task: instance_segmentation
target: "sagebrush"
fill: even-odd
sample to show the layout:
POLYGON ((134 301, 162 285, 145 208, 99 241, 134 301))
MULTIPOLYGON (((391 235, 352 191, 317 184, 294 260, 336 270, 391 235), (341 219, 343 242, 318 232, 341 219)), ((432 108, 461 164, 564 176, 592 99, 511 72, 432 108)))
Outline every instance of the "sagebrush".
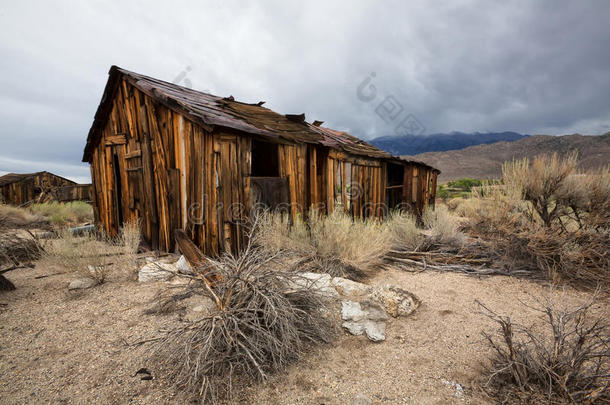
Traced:
POLYGON ((592 311, 597 297, 595 294, 588 302, 580 306, 572 307, 557 303, 550 299, 545 302, 538 300, 534 306, 527 305, 545 316, 542 328, 535 329, 513 323, 510 317, 499 315, 484 305, 479 303, 485 311, 485 315, 498 324, 499 329, 496 334, 483 333, 494 354, 486 371, 487 378, 485 389, 503 403, 529 403, 544 400, 548 403, 594 404, 608 403, 610 399, 610 325, 605 315, 594 315, 592 311))
POLYGON ((410 214, 400 211, 391 212, 386 219, 372 218, 361 219, 352 217, 341 210, 336 210, 327 216, 315 210, 311 210, 305 219, 298 217, 293 222, 288 215, 274 212, 266 212, 259 214, 258 227, 254 237, 257 244, 271 251, 282 250, 288 251, 296 262, 295 267, 300 271, 310 271, 327 273, 336 276, 358 279, 372 275, 382 267, 384 258, 395 245, 405 249, 415 249, 423 238, 421 231, 417 228, 415 218, 410 214))
POLYGON ((606 253, 610 248, 610 172, 608 168, 579 172, 575 153, 564 157, 554 154, 535 157, 531 162, 525 159, 505 163, 503 167, 503 177, 501 182, 488 183, 474 190, 472 201, 461 205, 460 210, 469 220, 465 224, 467 231, 487 241, 490 248, 510 269, 524 268, 537 269, 547 274, 552 280, 561 280, 589 288, 610 285, 610 258, 606 253))

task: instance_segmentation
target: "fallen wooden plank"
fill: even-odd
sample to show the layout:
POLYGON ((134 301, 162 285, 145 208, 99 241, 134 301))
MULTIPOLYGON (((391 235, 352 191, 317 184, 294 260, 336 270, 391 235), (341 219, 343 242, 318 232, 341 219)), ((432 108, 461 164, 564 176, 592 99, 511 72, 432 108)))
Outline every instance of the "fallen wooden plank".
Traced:
POLYGON ((180 251, 193 270, 195 274, 203 278, 207 285, 212 288, 220 279, 219 275, 211 273, 211 269, 207 260, 200 249, 195 245, 183 230, 177 229, 174 233, 176 243, 180 251))

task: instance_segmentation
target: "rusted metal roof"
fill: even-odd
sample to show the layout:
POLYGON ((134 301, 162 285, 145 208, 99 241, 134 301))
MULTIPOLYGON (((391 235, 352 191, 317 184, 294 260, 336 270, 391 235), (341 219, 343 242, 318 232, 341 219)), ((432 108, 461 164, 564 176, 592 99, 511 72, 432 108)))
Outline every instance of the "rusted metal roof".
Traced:
POLYGON ((0 177, 0 186, 3 186, 17 182, 23 181, 46 173, 53 176, 61 178, 74 184, 77 184, 70 180, 46 171, 39 171, 41 172, 27 173, 9 173, 0 177))
MULTIPOLYGON (((124 79, 133 86, 162 104, 210 130, 215 126, 228 128, 278 142, 319 144, 356 155, 395 160, 403 160, 377 148, 347 133, 319 126, 318 121, 315 126, 306 122, 304 114, 298 115, 282 115, 264 107, 259 103, 250 104, 237 101, 231 96, 225 98, 197 91, 126 70, 113 65, 109 72, 109 79, 89 134, 82 161, 88 161, 91 154, 107 121, 116 89, 121 80, 124 79)), ((411 162, 422 165, 428 166, 420 162, 411 162)))

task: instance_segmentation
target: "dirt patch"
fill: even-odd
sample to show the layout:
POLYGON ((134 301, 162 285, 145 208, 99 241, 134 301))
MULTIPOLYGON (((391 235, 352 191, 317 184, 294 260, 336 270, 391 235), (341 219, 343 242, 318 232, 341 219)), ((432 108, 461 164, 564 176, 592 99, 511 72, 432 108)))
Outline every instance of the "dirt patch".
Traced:
MULTIPOLYGON (((253 403, 290 404, 348 404, 359 395, 369 397, 374 403, 463 404, 492 403, 476 387, 481 364, 489 355, 480 332, 496 328, 490 320, 480 315, 476 299, 526 325, 540 323, 542 315, 521 306, 519 300, 529 300, 529 294, 543 296, 549 292, 548 286, 530 281, 503 277, 479 279, 457 274, 425 273, 409 273, 391 269, 379 274, 369 282, 376 285, 391 284, 415 293, 424 303, 411 317, 392 319, 388 322, 386 342, 375 344, 363 337, 343 336, 335 346, 313 350, 305 360, 261 386, 252 387, 244 400, 253 403), (465 392, 460 398, 453 382, 461 385, 465 392)), ((107 283, 72 295, 65 288, 74 275, 63 274, 40 278, 35 277, 58 273, 60 269, 38 266, 34 269, 23 269, 7 274, 18 290, 0 294, 0 396, 5 404, 58 403, 73 404, 90 403, 144 404, 187 403, 187 399, 175 393, 170 381, 163 379, 164 371, 147 362, 147 346, 130 344, 153 337, 157 331, 178 323, 180 314, 158 315, 143 315, 162 283, 141 284, 111 276, 107 283), (154 380, 143 381, 134 373, 141 368, 148 368, 154 380)), ((565 301, 582 304, 589 297, 588 293, 565 289, 565 301)), ((607 312, 610 307, 607 300, 598 310, 607 312)))

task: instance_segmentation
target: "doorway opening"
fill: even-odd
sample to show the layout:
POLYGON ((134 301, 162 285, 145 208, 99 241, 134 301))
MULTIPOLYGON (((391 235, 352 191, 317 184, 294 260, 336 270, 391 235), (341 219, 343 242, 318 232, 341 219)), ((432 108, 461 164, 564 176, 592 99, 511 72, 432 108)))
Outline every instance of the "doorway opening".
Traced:
POLYGON ((113 154, 113 166, 114 176, 116 188, 116 202, 118 221, 119 227, 123 225, 123 218, 122 195, 122 188, 120 170, 118 155, 113 154))

